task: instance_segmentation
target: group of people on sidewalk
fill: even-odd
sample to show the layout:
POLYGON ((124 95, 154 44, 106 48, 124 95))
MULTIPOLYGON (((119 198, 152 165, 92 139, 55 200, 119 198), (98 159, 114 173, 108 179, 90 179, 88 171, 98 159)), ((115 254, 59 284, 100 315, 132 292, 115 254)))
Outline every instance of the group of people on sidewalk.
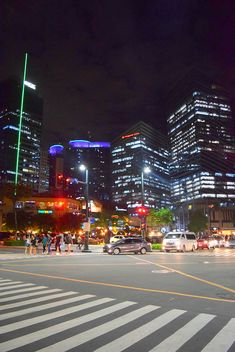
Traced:
MULTIPOLYGON (((43 234, 41 238, 40 238, 33 234, 28 234, 24 236, 25 250, 25 254, 34 255, 38 254, 39 250, 38 247, 39 243, 42 243, 42 254, 51 254, 51 245, 54 240, 56 256, 57 255, 61 255, 62 251, 66 251, 69 255, 71 253, 74 240, 71 234, 58 234, 53 240, 50 234, 43 234)), ((78 237, 77 242, 77 249, 81 250, 83 245, 84 245, 84 241, 82 237, 78 237)))

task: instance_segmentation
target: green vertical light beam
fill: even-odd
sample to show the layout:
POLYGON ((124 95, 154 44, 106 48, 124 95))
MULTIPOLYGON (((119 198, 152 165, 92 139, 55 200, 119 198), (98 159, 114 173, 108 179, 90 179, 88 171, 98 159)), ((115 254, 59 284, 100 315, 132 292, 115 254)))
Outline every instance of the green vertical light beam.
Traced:
POLYGON ((19 170, 19 165, 20 149, 21 141, 22 123, 23 116, 24 102, 25 84, 26 75, 27 67, 28 54, 26 52, 25 54, 24 69, 22 85, 22 92, 21 97, 20 114, 18 131, 17 153, 16 158, 15 180, 15 195, 16 197, 18 180, 19 170))

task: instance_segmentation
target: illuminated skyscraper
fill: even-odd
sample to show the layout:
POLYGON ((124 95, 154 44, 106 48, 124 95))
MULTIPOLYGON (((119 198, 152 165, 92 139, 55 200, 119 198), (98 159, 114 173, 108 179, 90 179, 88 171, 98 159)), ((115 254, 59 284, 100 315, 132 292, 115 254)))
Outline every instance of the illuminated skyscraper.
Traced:
POLYGON ((106 142, 92 142, 84 140, 70 140, 67 146, 57 145, 50 146, 50 188, 56 190, 60 190, 69 196, 76 198, 81 197, 84 193, 84 185, 80 182, 84 180, 84 175, 79 169, 80 164, 85 164, 89 172, 89 195, 94 199, 105 202, 110 200, 110 143, 106 142))
MULTIPOLYGON (((25 95, 23 117, 22 121, 21 142, 19 152, 19 172, 18 183, 31 187, 33 190, 38 191, 39 183, 40 155, 40 149, 42 126, 43 104, 43 100, 38 96, 35 85, 25 82, 25 95)), ((15 179, 16 169, 17 146, 19 127, 20 104, 21 98, 21 86, 16 80, 10 79, 0 83, 0 183, 14 183, 15 179)))
POLYGON ((207 79, 191 79, 189 84, 189 79, 182 83, 183 91, 178 88, 175 89, 176 95, 172 94, 172 103, 176 106, 168 119, 171 153, 170 171, 171 181, 172 201, 176 208, 181 209, 182 213, 181 227, 186 225, 188 221, 188 210, 197 207, 202 208, 208 217, 211 227, 232 227, 232 213, 230 210, 235 203, 235 156, 234 139, 231 134, 231 128, 232 116, 228 96, 225 90, 217 84, 211 84, 207 79), (219 216, 217 209, 221 209, 219 216), (221 213, 222 209, 224 209, 224 214, 221 213))
POLYGON ((141 121, 126 131, 112 142, 112 198, 116 206, 134 208, 142 204, 151 207, 159 208, 169 206, 170 202, 169 170, 168 167, 169 157, 167 137, 157 131, 147 124, 141 121), (145 167, 149 167, 150 173, 144 173, 145 167))

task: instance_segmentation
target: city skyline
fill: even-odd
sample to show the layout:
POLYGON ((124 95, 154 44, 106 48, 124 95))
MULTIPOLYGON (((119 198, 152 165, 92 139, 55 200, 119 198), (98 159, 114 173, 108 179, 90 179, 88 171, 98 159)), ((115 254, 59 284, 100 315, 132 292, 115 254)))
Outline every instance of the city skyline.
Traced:
POLYGON ((90 2, 86 4, 80 1, 69 1, 54 5, 52 2, 45 4, 40 1, 33 4, 25 2, 19 7, 15 1, 10 4, 3 4, 4 15, 1 25, 1 34, 2 54, 0 58, 0 80, 12 75, 22 76, 24 53, 29 52, 28 79, 37 85, 39 93, 44 100, 44 128, 51 134, 45 133, 43 139, 47 146, 64 138, 82 138, 87 139, 89 130, 93 139, 111 140, 140 119, 162 131, 166 131, 166 113, 167 93, 170 87, 193 67, 205 71, 228 88, 233 108, 235 99, 235 87, 233 77, 234 44, 232 40, 233 26, 232 16, 234 5, 229 2, 221 3, 217 1, 199 1, 164 1, 157 2, 127 1, 123 4, 115 1, 90 2))

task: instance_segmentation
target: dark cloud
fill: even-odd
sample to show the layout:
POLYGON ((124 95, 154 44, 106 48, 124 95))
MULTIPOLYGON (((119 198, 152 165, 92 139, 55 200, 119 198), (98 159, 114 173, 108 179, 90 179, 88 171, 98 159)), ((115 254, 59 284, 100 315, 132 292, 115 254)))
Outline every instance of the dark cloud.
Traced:
POLYGON ((20 0, 0 1, 3 15, 0 27, 0 43, 1 47, 0 66, 0 78, 2 79, 12 74, 21 74, 22 70, 24 51, 29 52, 28 77, 37 84, 45 103, 45 128, 66 138, 87 137, 87 131, 91 131, 95 139, 111 139, 131 124, 141 119, 163 130, 166 128, 165 99, 169 87, 191 67, 196 66, 206 70, 220 79, 228 86, 233 101, 235 101, 234 58, 234 26, 233 15, 235 7, 232 1, 204 0, 153 0, 143 1, 133 0, 119 1, 113 0, 67 1, 43 0, 34 1, 20 0))

